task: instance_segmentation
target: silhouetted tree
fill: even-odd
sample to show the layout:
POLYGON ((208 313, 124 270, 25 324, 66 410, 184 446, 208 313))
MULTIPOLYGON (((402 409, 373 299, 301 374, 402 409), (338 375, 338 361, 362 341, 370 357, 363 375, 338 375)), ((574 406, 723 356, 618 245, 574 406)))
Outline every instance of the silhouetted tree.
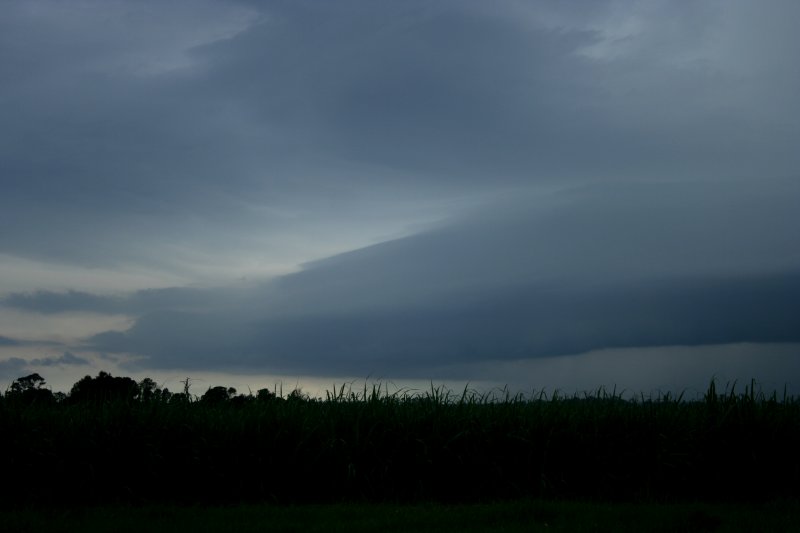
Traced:
POLYGON ((255 401, 255 397, 252 395, 252 391, 248 394, 239 394, 235 396, 230 399, 231 404, 235 406, 241 406, 251 402, 255 401))
POLYGON ((155 381, 148 377, 146 377, 139 382, 138 387, 138 398, 143 401, 151 401, 160 399, 161 391, 155 381))
POLYGON ((161 402, 169 402, 174 394, 166 387, 165 388, 160 390, 158 397, 161 402))
POLYGON ((52 391, 43 387, 46 383, 44 379, 38 373, 34 373, 27 376, 21 377, 15 380, 12 384, 7 394, 9 399, 15 401, 20 401, 25 403, 42 402, 51 402, 55 400, 52 391))
POLYGON ((216 387, 211 387, 205 392, 201 398, 201 402, 216 404, 228 401, 236 395, 236 389, 232 387, 228 388, 221 386, 214 386, 216 387))
POLYGON ((135 399, 139 393, 139 386, 134 380, 128 377, 113 377, 108 373, 101 371, 96 378, 86 376, 74 384, 70 393, 70 401, 78 403, 83 402, 103 403, 104 402, 131 401, 135 399))
POLYGON ((41 377, 38 373, 34 373, 27 376, 21 377, 15 380, 10 387, 10 391, 13 393, 22 393, 29 390, 36 389, 41 389, 46 383, 43 377, 41 377))
POLYGON ((276 393, 266 388, 258 390, 256 396, 257 400, 264 402, 274 400, 276 397, 276 393))
POLYGON ((170 393, 169 397, 167 401, 171 403, 187 403, 191 401, 191 396, 184 392, 178 392, 176 393, 170 393))
POLYGON ((303 393, 301 389, 294 389, 287 397, 287 401, 307 401, 310 399, 307 394, 303 393))

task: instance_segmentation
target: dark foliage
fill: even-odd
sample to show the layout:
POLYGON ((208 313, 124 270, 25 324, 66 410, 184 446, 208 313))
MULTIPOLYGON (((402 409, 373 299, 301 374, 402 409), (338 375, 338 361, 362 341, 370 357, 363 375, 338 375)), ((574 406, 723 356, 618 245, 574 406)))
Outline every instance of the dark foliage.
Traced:
POLYGON ((226 402, 236 396, 236 389, 232 388, 227 388, 220 386, 215 386, 210 388, 201 396, 201 401, 210 404, 218 404, 226 402))
POLYGON ((151 502, 220 503, 248 502, 427 501, 466 502, 525 497, 634 501, 655 500, 757 501, 800 497, 800 402, 791 398, 765 397, 748 388, 744 393, 718 392, 713 384, 702 402, 668 398, 633 402, 602 392, 589 397, 491 398, 467 394, 455 398, 436 389, 421 395, 391 395, 375 392, 330 394, 326 401, 311 399, 297 391, 284 399, 268 391, 247 397, 223 388, 210 388, 198 402, 187 392, 165 396, 155 388, 100 374, 97 379, 84 378, 67 401, 20 406, 10 401, 0 402, 0 451, 6 459, 5 473, 15 484, 5 504, 151 502), (88 401, 76 401, 76 391, 88 401))
POLYGON ((113 377, 109 374, 101 371, 96 378, 86 376, 73 385, 69 397, 70 403, 97 403, 120 402, 131 402, 140 395, 140 387, 133 379, 126 377, 113 377))
POLYGON ((38 373, 34 373, 27 376, 21 377, 14 381, 10 387, 6 395, 7 399, 12 402, 18 404, 34 404, 51 403, 55 402, 55 397, 49 389, 44 388, 45 380, 38 373))
POLYGON ((267 402, 276 399, 276 393, 265 388, 257 390, 256 399, 262 402, 267 402))

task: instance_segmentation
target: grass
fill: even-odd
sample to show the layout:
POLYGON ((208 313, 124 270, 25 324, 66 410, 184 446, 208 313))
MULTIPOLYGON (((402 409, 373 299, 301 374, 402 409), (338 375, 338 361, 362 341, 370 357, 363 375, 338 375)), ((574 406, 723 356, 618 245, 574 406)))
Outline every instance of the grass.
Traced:
POLYGON ((420 393, 401 391, 391 394, 377 386, 367 389, 336 388, 323 400, 314 400, 295 393, 283 398, 240 397, 218 402, 155 399, 111 402, 19 402, 7 397, 0 404, 0 445, 9 494, 0 506, 61 505, 243 504, 480 503, 533 498, 539 499, 627 503, 736 502, 753 504, 800 497, 800 402, 795 398, 758 392, 754 382, 738 393, 733 385, 720 392, 713 381, 703 400, 693 401, 671 396, 631 400, 603 390, 581 396, 480 394, 467 390, 457 393, 436 388, 420 393))
POLYGON ((353 504, 290 506, 245 505, 206 507, 153 505, 137 507, 123 506, 0 511, 0 521, 7 529, 18 533, 47 531, 52 533, 78 531, 86 533, 99 532, 137 533, 143 530, 198 533, 227 531, 239 533, 280 531, 285 532, 321 533, 396 532, 516 532, 701 532, 797 531, 800 523, 800 504, 788 501, 758 505, 715 505, 694 503, 665 505, 649 504, 603 504, 587 502, 515 501, 472 505, 423 505, 353 504))

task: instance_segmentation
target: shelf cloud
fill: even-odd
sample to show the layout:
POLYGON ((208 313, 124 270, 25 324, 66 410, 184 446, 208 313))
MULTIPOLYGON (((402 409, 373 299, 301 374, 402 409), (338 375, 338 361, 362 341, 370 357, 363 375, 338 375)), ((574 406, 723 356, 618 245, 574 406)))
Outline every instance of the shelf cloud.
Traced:
POLYGON ((145 370, 269 371, 322 377, 338 375, 444 376, 457 365, 503 365, 610 349, 785 343, 799 343, 800 252, 795 228, 800 227, 800 71, 796 67, 798 2, 775 1, 765 5, 735 0, 675 4, 637 1, 525 2, 345 0, 333 3, 308 0, 63 3, 39 0, 0 6, 0 96, 5 110, 0 128, 0 318, 0 366, 10 373, 20 365, 102 365, 115 356, 145 370))

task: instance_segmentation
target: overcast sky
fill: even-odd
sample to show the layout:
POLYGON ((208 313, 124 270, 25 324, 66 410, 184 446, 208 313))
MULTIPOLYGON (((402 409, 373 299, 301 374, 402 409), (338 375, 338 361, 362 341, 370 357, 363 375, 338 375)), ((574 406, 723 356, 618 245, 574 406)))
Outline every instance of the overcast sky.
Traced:
POLYGON ((257 387, 283 379, 309 388, 352 379, 379 379, 402 383, 438 382, 570 390, 612 386, 644 391, 701 388, 714 376, 800 392, 800 50, 800 4, 794 0, 693 2, 468 0, 74 1, 11 1, 0 4, 0 384, 37 370, 58 390, 97 370, 153 378, 172 387, 186 374, 213 384, 257 387))

